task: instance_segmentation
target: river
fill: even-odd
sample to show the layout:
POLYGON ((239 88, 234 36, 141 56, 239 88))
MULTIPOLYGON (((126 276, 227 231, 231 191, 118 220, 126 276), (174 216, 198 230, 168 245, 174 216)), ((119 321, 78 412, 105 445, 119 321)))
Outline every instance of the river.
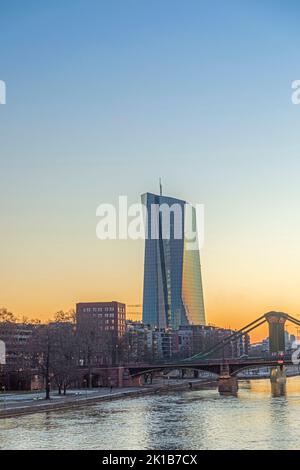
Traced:
POLYGON ((145 449, 168 450, 191 449, 300 449, 300 377, 288 378, 286 396, 272 396, 269 380, 240 381, 240 389, 237 397, 219 395, 215 389, 185 391, 112 401, 74 410, 42 413, 3 420, 0 421, 0 449, 145 449))

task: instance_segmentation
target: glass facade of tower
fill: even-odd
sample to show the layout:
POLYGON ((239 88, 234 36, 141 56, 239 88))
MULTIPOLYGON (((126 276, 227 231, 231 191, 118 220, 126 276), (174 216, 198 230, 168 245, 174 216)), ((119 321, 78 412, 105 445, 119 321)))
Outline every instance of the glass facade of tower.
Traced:
MULTIPOLYGON (((199 254, 198 245, 192 249, 187 249, 187 240, 185 236, 185 227, 187 223, 187 217, 186 202, 175 198, 147 193, 142 196, 142 202, 147 208, 146 238, 145 243, 144 276, 143 303, 143 323, 162 328, 171 328, 176 329, 182 325, 195 324, 193 325, 205 324, 205 316, 199 254)), ((196 213, 193 207, 191 213, 193 225, 196 226, 196 213)))

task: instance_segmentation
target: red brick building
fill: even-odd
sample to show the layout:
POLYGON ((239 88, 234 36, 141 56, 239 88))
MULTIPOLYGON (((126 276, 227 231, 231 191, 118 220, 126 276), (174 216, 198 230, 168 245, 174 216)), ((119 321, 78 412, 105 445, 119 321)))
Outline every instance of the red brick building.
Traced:
POLYGON ((82 365, 90 366, 93 365, 115 365, 119 363, 121 350, 120 346, 126 330, 126 309, 125 304, 114 301, 110 302, 94 302, 78 303, 76 306, 76 327, 78 338, 78 342, 80 349, 80 361, 82 365))
POLYGON ((101 337, 105 333, 113 335, 116 339, 121 337, 125 334, 126 326, 126 308, 125 304, 114 301, 110 302, 94 302, 76 303, 76 320, 79 328, 82 323, 90 320, 95 326, 97 334, 101 333, 101 337))

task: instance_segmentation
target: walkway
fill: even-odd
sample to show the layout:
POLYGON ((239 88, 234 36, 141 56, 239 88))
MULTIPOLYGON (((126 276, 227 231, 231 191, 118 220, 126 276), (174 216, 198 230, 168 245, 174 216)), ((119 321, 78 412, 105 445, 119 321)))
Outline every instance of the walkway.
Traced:
POLYGON ((40 412, 84 406, 102 401, 109 401, 115 399, 126 398, 130 396, 133 397, 161 392, 172 389, 189 389, 191 381, 193 387, 198 388, 207 384, 211 384, 212 380, 200 380, 170 380, 169 384, 165 383, 156 384, 140 387, 117 388, 112 390, 105 388, 72 390, 68 390, 67 395, 58 395, 57 391, 52 392, 50 400, 44 400, 45 392, 20 392, 0 393, 0 419, 15 416, 40 412))

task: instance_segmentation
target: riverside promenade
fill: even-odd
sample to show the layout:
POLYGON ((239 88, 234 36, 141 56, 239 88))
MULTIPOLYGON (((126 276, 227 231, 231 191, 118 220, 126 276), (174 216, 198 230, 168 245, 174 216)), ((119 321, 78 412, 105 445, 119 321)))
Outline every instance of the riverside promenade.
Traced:
POLYGON ((184 390, 204 388, 206 386, 211 386, 215 383, 211 380, 193 380, 186 380, 170 381, 168 384, 164 383, 155 383, 152 385, 143 386, 139 387, 117 388, 111 390, 107 388, 68 390, 66 395, 58 395, 57 391, 50 392, 50 400, 44 400, 45 392, 8 392, 0 395, 0 419, 35 413, 83 407, 101 402, 160 393, 179 390, 184 390))

